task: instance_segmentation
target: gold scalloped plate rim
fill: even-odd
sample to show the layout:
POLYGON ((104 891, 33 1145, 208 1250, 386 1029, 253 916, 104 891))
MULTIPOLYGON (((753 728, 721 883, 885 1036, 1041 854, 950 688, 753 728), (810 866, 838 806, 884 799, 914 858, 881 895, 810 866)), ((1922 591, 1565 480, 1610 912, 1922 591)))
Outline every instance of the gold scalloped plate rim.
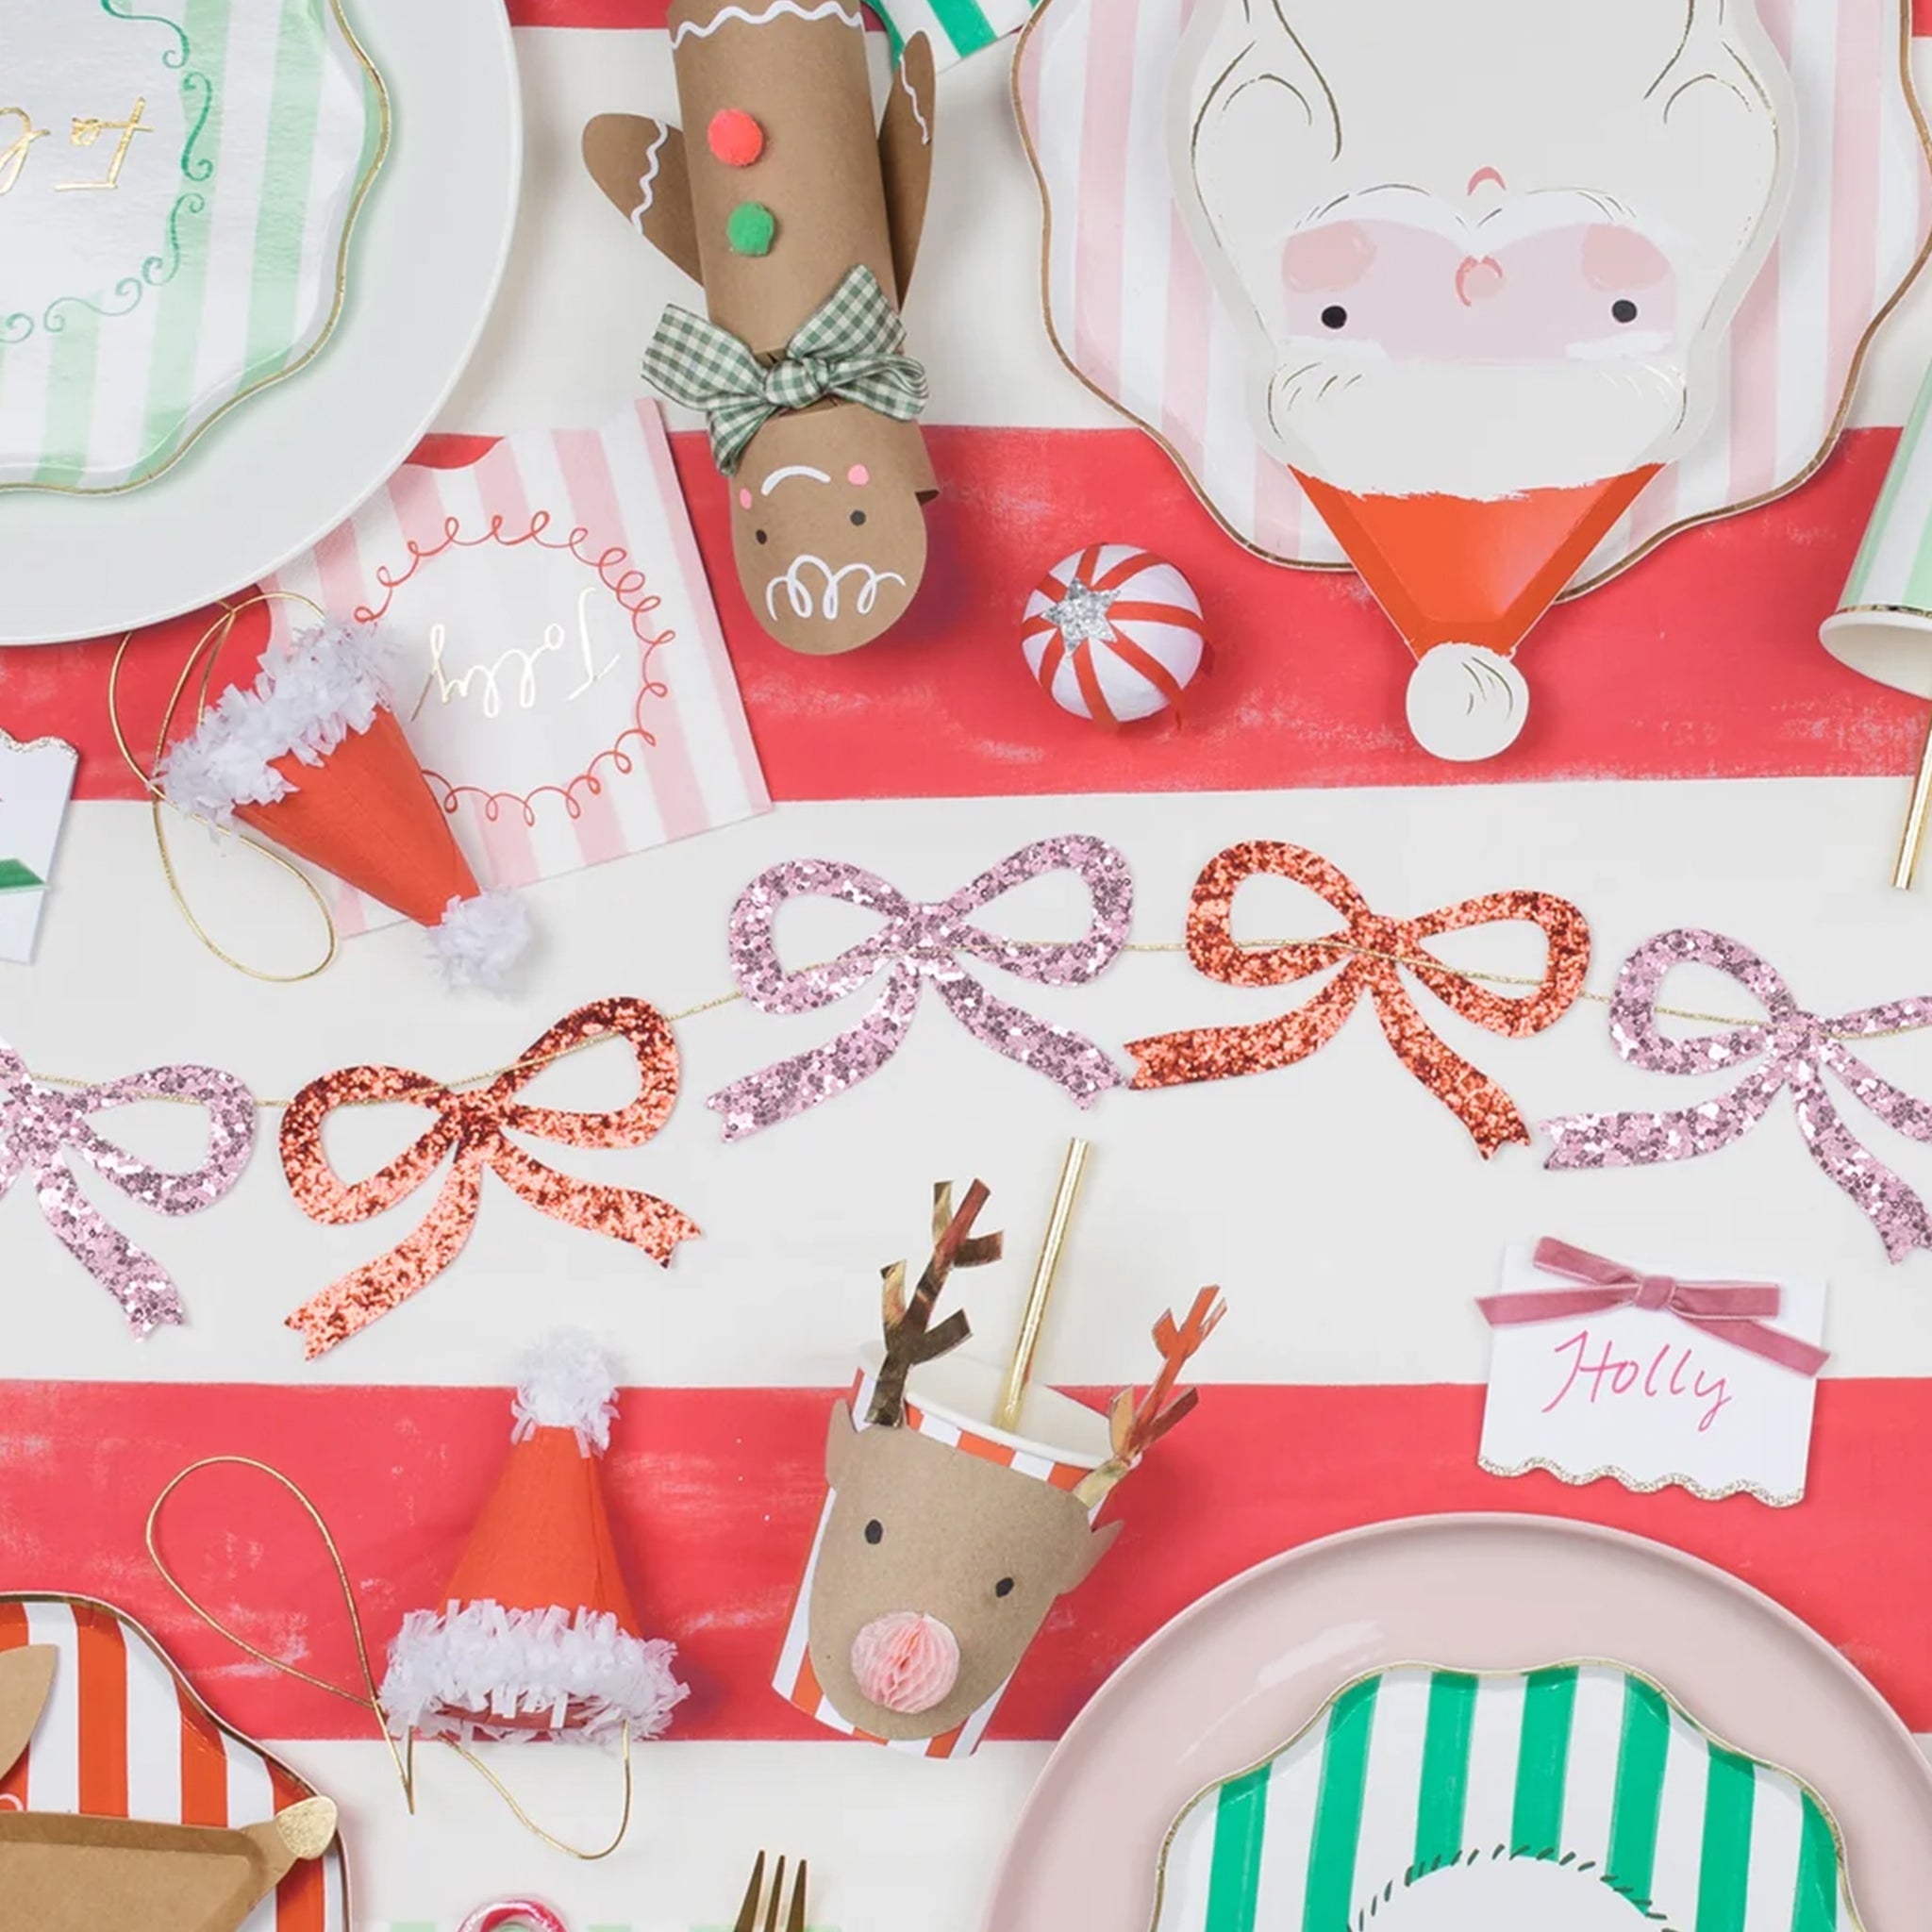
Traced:
POLYGON ((1673 1486, 1681 1488, 1702 1502, 1719 1502, 1744 1493, 1775 1509, 1794 1507, 1803 1500, 1805 1490, 1777 1494, 1743 1477, 1722 1487, 1710 1487, 1685 1474, 1674 1471, 1652 1478, 1639 1478, 1617 1464, 1602 1464, 1586 1473, 1576 1473, 1550 1458, 1536 1456, 1508 1467, 1479 1455, 1478 1467, 1491 1475, 1508 1480, 1534 1472, 1543 1472, 1573 1487, 1583 1487, 1611 1477, 1632 1493, 1652 1494, 1673 1486))
POLYGON ((149 486, 170 473, 205 436, 239 406, 300 373, 310 364, 334 336, 345 304, 350 246, 372 188, 388 157, 393 137, 393 112, 387 84, 348 21, 341 0, 327 0, 334 25, 361 70, 378 108, 379 137, 345 212, 337 251, 334 297, 319 335, 298 358, 269 374, 227 399, 196 425, 159 465, 119 484, 95 486, 0 482, 0 497, 17 493, 90 498, 111 498, 149 486))
POLYGON ((1839 1932, 1867 1932, 1854 1891, 1842 1831, 1833 1808, 1807 1780, 1786 1765, 1740 1748, 1700 1721, 1668 1688, 1640 1668, 1615 1658, 1570 1655, 1544 1663, 1504 1668, 1468 1668, 1415 1658, 1394 1660, 1356 1674, 1324 1697, 1314 1712, 1289 1738, 1256 1759, 1204 1785, 1183 1804, 1163 1838, 1157 1866, 1155 1899, 1148 1932, 1158 1932, 1165 1896, 1168 1860, 1175 1839, 1191 1814, 1220 1790, 1275 1762, 1314 1732, 1341 1699, 1358 1685, 1399 1672, 1442 1673, 1479 1679, 1523 1678, 1540 1670, 1595 1669, 1618 1672, 1648 1687, 1708 1745, 1785 1777, 1818 1808, 1831 1835, 1839 1884, 1848 1916, 1839 1932))
MULTIPOLYGON (((124 1630, 137 1636, 183 1694, 220 1734, 250 1749, 265 1763, 281 1772, 308 1799, 325 1797, 311 1781, 269 1749, 222 1718, 209 1706, 150 1630, 135 1617, 112 1604, 88 1594, 49 1591, 0 1591, 0 1605, 55 1604, 101 1611, 113 1618, 124 1630)), ((353 1916, 347 1850, 338 1830, 333 1843, 320 1855, 325 1862, 333 1857, 340 1882, 339 1891, 344 1932, 353 1932, 356 1923, 353 1916)))
MULTIPOLYGON (((1051 255, 1054 225, 1053 200, 1022 103, 1020 75, 1031 37, 1056 8, 1101 4, 1101 0, 1041 0, 1018 37, 1008 87, 1014 116, 1041 202, 1040 308, 1052 349, 1064 367, 1087 391, 1159 446, 1182 475, 1205 510, 1230 540, 1261 561, 1285 569, 1333 575, 1355 574, 1355 564, 1292 558, 1266 549, 1237 528, 1208 494, 1184 457, 1165 434, 1104 390, 1068 353, 1055 321, 1051 299, 1051 255)), ((1674 536, 1760 508, 1803 488, 1831 456, 1847 424, 1858 382, 1874 338, 1932 260, 1932 231, 1928 234, 1902 279, 1875 310, 1851 358, 1837 408, 1818 448, 1789 479, 1762 493, 1671 523, 1596 575, 1567 586, 1556 601, 1562 604, 1590 592, 1620 575, 1674 536)), ((1911 72, 1912 23, 1908 0, 1892 0, 1899 23, 1899 80, 1927 172, 1932 174, 1932 132, 1911 72)))

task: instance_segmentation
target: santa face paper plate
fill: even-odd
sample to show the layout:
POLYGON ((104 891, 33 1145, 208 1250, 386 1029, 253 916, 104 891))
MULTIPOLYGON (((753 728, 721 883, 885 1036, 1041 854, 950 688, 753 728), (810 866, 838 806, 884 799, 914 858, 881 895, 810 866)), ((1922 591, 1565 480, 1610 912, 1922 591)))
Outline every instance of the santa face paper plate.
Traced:
POLYGON ((92 491, 124 489, 159 474, 225 408, 305 364, 330 333, 343 296, 349 230, 388 142, 388 106, 382 86, 333 0, 39 0, 8 8, 0 92, 0 487, 92 491))
POLYGON ((1789 488, 1823 458, 1871 326, 1915 268, 1924 234, 1924 150, 1905 78, 1903 0, 1476 0, 1450 8, 1409 0, 1369 9, 1348 0, 1142 0, 1134 8, 1048 0, 1026 35, 1015 92, 1049 211, 1045 303, 1056 340, 1079 375, 1165 441, 1216 514, 1244 542, 1283 562, 1356 566, 1418 658, 1408 722, 1425 747, 1451 758, 1487 758, 1515 738, 1527 699, 1511 654, 1556 595, 1621 565, 1670 530, 1789 488))
POLYGON ((1163 1851, 1156 1932, 1690 1932, 1703 1927, 1775 1927, 1786 1932, 1857 1932, 1836 1825, 1818 1798, 1788 1773, 1725 1748, 1645 1678, 1614 1664, 1591 1663, 1479 1675, 1405 1665, 1347 1685, 1279 1755, 1203 1792, 1178 1818, 1163 1851))

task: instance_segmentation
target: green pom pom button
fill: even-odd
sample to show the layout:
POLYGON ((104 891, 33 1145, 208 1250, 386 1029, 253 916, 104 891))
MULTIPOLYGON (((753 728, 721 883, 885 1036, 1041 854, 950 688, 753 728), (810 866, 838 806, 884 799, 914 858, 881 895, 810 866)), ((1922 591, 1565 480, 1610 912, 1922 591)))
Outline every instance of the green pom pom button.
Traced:
POLYGON ((738 205, 731 210, 726 223, 726 241, 733 253, 750 257, 762 257, 770 252, 775 236, 776 219, 768 206, 755 201, 747 201, 738 205))

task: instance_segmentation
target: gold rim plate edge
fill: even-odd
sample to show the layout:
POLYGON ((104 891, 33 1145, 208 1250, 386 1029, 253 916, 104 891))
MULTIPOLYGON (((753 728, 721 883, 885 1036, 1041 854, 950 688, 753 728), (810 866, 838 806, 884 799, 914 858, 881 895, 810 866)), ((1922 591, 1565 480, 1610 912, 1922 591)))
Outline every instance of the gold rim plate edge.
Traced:
POLYGON ((158 466, 121 484, 98 486, 49 485, 28 482, 0 483, 0 497, 29 491, 39 495, 104 498, 118 496, 149 486, 170 473, 208 432, 241 404, 302 372, 333 338, 344 306, 350 246, 372 187, 388 157, 392 141, 393 116, 388 87, 347 19, 341 0, 327 0, 334 25, 362 71, 366 87, 373 92, 378 111, 379 138, 346 208, 337 252, 334 297, 319 336, 298 358, 269 374, 235 394, 203 420, 158 466))

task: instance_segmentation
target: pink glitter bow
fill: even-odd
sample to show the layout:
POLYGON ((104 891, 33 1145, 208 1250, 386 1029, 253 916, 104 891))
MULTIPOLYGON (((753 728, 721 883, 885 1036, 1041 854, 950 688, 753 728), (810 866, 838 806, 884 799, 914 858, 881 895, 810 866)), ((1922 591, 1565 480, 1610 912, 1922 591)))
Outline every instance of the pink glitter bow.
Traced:
POLYGON ((1836 1074, 1858 1101, 1891 1127, 1916 1141, 1932 1141, 1932 1108, 1884 1079, 1850 1051, 1845 1039, 1932 1025, 1932 997, 1915 996, 1836 1017, 1822 1017, 1798 1006, 1783 976, 1756 952, 1733 939, 1703 929, 1678 928, 1657 935, 1633 952, 1621 968, 1609 1015, 1612 1040, 1622 1056, 1647 1070, 1672 1074, 1701 1074, 1761 1058, 1762 1064, 1727 1094, 1679 1110, 1577 1114, 1543 1123, 1557 1144, 1545 1167, 1570 1170, 1653 1164, 1699 1158, 1733 1143, 1758 1122, 1782 1089, 1790 1088, 1803 1137, 1814 1161, 1873 1221, 1893 1263, 1919 1247, 1932 1248, 1932 1219, 1919 1194, 1874 1156, 1844 1125, 1824 1081, 1826 1071, 1836 1074), (1681 1041, 1667 1040, 1658 1030, 1655 1008, 1661 980, 1678 963, 1707 964, 1750 989, 1766 1009, 1767 1021, 1681 1041))
POLYGON ((1078 985, 1095 977, 1122 951, 1132 916, 1132 881, 1123 854, 1096 837, 1071 835, 1039 841, 1012 855, 943 901, 915 904, 879 876, 844 861, 795 860, 770 868, 744 889, 730 917, 729 948, 734 974, 745 997, 767 1013, 793 1015, 833 1005, 885 967, 888 977, 879 998, 858 1024, 824 1047, 775 1063, 710 1095, 705 1103, 723 1116, 725 1141, 737 1140, 826 1101, 874 1074, 896 1053, 909 1029, 924 982, 930 981, 954 1014, 983 1044, 1056 1080, 1080 1107, 1126 1079, 1096 1044, 1074 1032, 1039 1020, 990 993, 960 962, 962 953, 1038 984, 1078 985), (1073 870, 1089 888, 1094 914, 1088 932, 1073 942, 1030 942, 990 934, 971 923, 972 916, 1007 891, 1037 876, 1057 870, 1073 870), (801 894, 832 897, 884 916, 886 925, 827 964, 787 973, 777 958, 771 926, 785 900, 801 894))
POLYGON ((54 1233, 122 1307, 135 1334, 185 1320, 179 1291, 162 1264, 129 1241, 86 1199, 68 1161, 75 1155, 129 1197, 157 1211, 175 1216, 195 1213, 219 1202, 238 1180, 253 1148, 257 1119, 254 1096, 233 1074, 199 1065, 171 1065, 101 1085, 67 1090, 37 1083, 17 1053, 0 1045, 0 1196, 24 1174, 31 1174, 43 1217, 54 1233), (112 1108, 146 1100, 189 1101, 208 1109, 210 1146, 206 1163, 190 1174, 170 1173, 152 1167, 93 1131, 88 1117, 112 1108))
POLYGON ((1575 1319, 1628 1307, 1671 1313, 1692 1327, 1806 1375, 1815 1376, 1828 1358, 1827 1351, 1765 1324, 1780 1313, 1783 1291, 1775 1284, 1680 1281, 1669 1275, 1645 1275, 1618 1262, 1547 1237, 1539 1242, 1532 1258, 1537 1269, 1579 1284, 1572 1288, 1482 1297, 1477 1305, 1491 1327, 1575 1319))

